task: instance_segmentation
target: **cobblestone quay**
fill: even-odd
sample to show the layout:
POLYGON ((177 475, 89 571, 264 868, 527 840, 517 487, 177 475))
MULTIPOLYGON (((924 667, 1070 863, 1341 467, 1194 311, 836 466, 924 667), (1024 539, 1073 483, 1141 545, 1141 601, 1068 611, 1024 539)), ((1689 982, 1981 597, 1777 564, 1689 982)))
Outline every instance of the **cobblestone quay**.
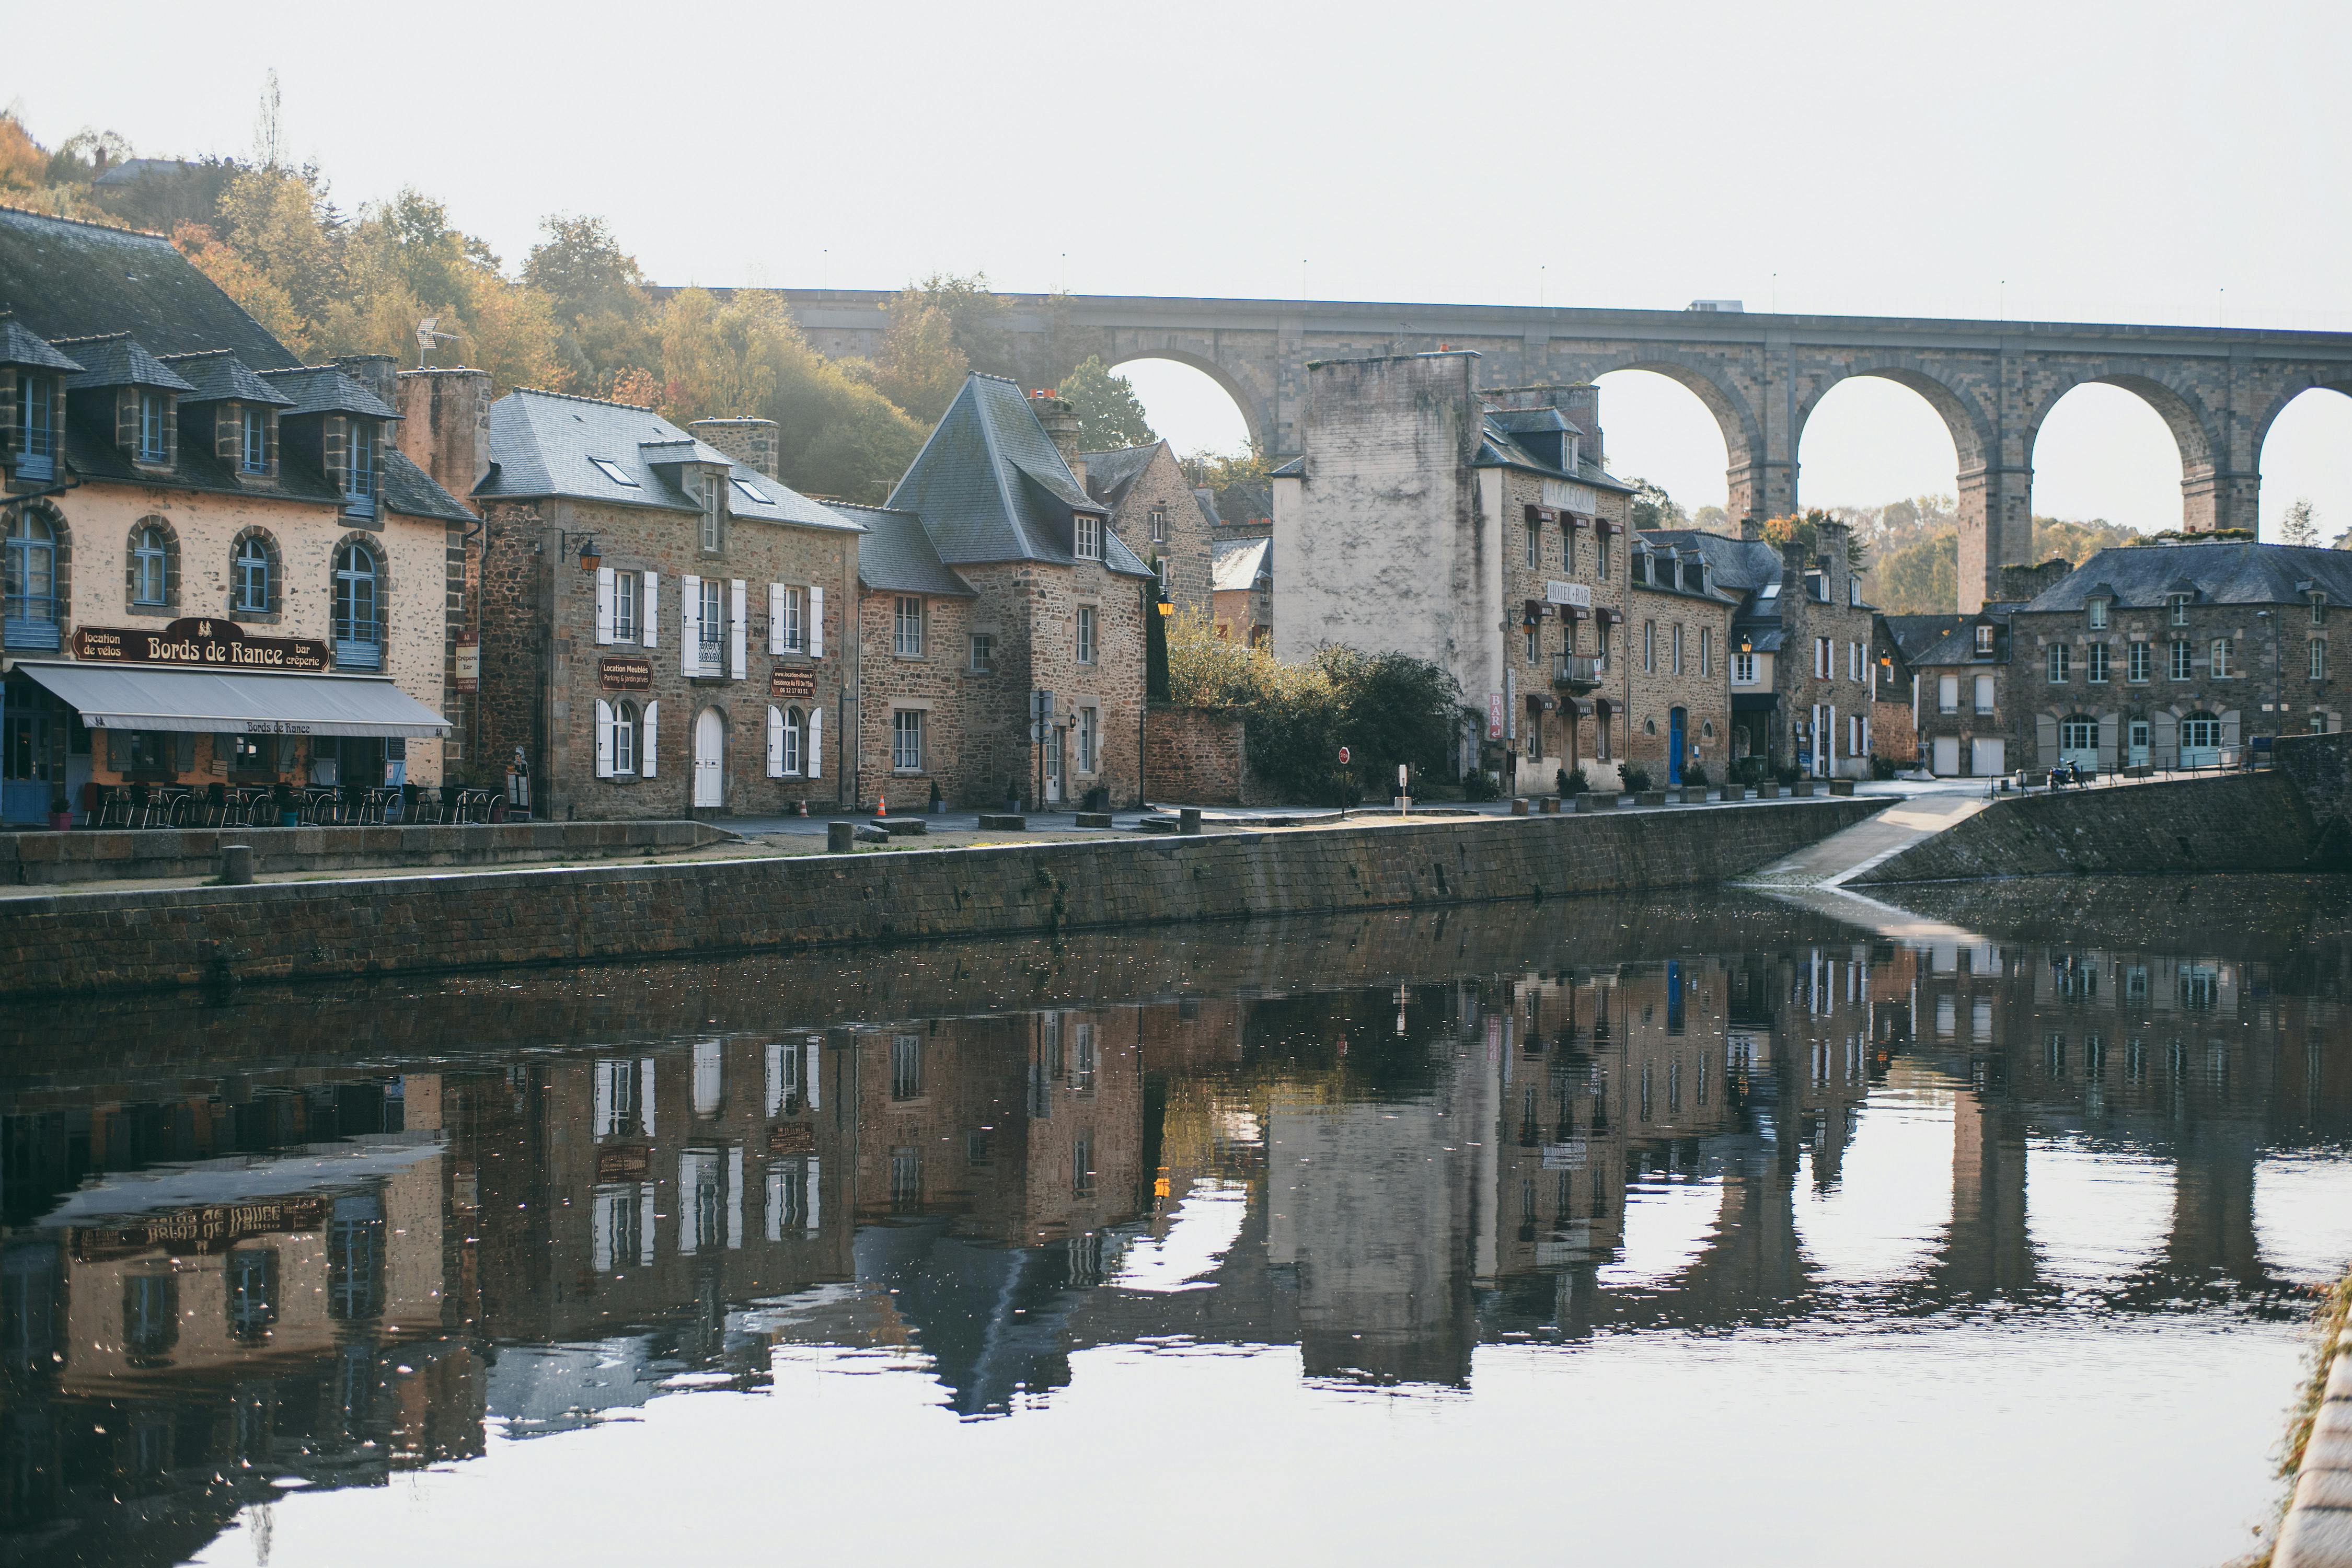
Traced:
POLYGON ((853 855, 186 889, 161 893, 95 892, 19 899, 0 911, 0 994, 15 998, 235 983, 647 959, 1445 905, 1660 889, 1718 883, 1828 836, 1885 806, 1884 798, 1850 797, 1597 817, 1486 818, 1146 840, 867 852, 853 855))

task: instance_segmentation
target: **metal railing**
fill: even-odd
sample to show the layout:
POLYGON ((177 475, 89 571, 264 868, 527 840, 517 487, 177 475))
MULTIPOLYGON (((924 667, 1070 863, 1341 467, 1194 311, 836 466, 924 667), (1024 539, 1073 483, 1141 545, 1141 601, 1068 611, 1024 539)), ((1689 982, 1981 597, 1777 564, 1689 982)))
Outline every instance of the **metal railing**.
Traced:
POLYGON ((1561 653, 1553 655, 1552 680, 1558 684, 1598 685, 1606 675, 1606 660, 1604 657, 1573 655, 1561 653))

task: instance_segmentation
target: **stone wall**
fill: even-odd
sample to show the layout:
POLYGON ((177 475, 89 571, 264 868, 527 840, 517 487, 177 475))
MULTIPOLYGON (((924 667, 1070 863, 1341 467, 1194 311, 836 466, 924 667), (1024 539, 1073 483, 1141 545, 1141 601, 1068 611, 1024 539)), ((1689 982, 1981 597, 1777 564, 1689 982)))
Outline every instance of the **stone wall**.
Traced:
POLYGON ((985 731, 991 695, 999 684, 1013 679, 999 669, 979 673, 971 668, 971 599, 860 590, 858 616, 862 689, 857 808, 895 798, 900 812, 922 809, 935 784, 949 802, 994 804, 1003 799, 1005 779, 990 771, 988 748, 970 742, 985 731), (894 716, 904 709, 922 713, 922 765, 901 772, 894 764, 894 716), (901 656, 897 649, 897 616, 900 597, 921 598, 923 623, 919 655, 901 656))
POLYGON ((1627 759, 1648 771, 1661 788, 1667 784, 1672 710, 1680 706, 1685 713, 1684 766, 1703 766, 1708 782, 1724 783, 1730 759, 1729 692, 1726 650, 1733 605, 1728 603, 1635 583, 1626 647, 1631 682, 1631 731, 1625 748, 1627 759))
POLYGON ((1235 710, 1196 709, 1156 702, 1151 706, 1146 721, 1144 777, 1147 798, 1155 804, 1224 806, 1272 804, 1276 795, 1258 783, 1248 768, 1245 718, 1235 710))
POLYGON ((17 997, 297 979, 660 958, 1147 925, 1605 894, 1717 884, 1867 817, 1885 802, 1849 797, 1650 815, 1509 817, 1135 841, 1116 840, 378 880, 290 883, 149 893, 80 893, 19 900, 0 926, 0 995, 17 997))
POLYGON ((2276 769, 2294 782, 2315 822, 2314 861, 2331 866, 2352 860, 2352 739, 2337 731, 2323 735, 2282 736, 2273 742, 2276 769))
POLYGON ((41 885, 217 875, 222 846, 243 845, 254 850, 255 871, 293 873, 417 867, 520 864, 557 859, 602 858, 681 850, 728 840, 730 834, 692 821, 643 821, 629 823, 536 823, 258 828, 244 827, 0 834, 0 885, 41 885))
POLYGON ((2312 869, 2317 834, 2314 817, 2292 778, 2282 770, 2134 784, 2091 790, 2033 794, 2000 801, 1852 879, 1858 884, 2059 875, 2180 875, 2223 871, 2281 872, 2312 869))

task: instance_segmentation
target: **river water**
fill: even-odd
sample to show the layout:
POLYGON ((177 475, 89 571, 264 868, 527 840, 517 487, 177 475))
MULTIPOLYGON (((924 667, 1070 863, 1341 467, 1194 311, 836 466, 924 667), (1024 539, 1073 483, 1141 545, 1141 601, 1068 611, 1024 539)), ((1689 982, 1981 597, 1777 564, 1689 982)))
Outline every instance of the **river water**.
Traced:
POLYGON ((2299 1373, 2309 1290, 2352 1260, 2352 906, 2339 883, 2221 880, 1940 896, 1918 919, 1714 895, 917 950, 0 1010, 0 1560, 49 1564, 769 1562, 1439 1563, 1492 1554, 1578 1563, 2218 1564, 2248 1547, 2280 1496, 2272 1460, 2299 1373))

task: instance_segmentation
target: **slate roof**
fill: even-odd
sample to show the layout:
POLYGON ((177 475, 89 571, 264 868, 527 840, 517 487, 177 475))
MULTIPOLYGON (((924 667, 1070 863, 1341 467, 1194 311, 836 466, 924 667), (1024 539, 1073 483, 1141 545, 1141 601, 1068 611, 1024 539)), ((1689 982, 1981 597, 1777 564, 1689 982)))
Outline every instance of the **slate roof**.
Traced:
POLYGON ((2352 603, 2352 552, 2319 547, 2231 542, 2116 547, 2101 551, 2056 584, 2019 608, 2023 612, 2081 611, 2095 588, 2111 591, 2118 608, 2159 608, 2170 593, 2194 592, 2197 603, 2260 605, 2302 604, 2315 588, 2337 604, 2352 603))
POLYGON ((134 184, 151 175, 168 176, 199 169, 204 165, 194 162, 174 159, 137 157, 121 161, 94 178, 93 186, 112 188, 134 184))
POLYGON ((1114 509, 1121 505, 1133 483, 1149 467, 1165 442, 1155 442, 1138 447, 1080 454, 1086 468, 1086 488, 1095 499, 1114 509))
POLYGON ((154 354, 170 354, 226 347, 257 371, 295 365, 297 358, 161 237, 0 206, 0 310, 11 310, 23 328, 47 341, 128 331, 154 354))
POLYGON ((935 596, 976 597, 974 591, 940 560, 917 514, 852 503, 829 503, 868 531, 858 545, 858 572, 861 586, 873 591, 935 596))
POLYGON ((163 356, 163 362, 188 382, 190 389, 182 401, 190 402, 234 401, 290 408, 296 400, 247 367, 226 350, 210 350, 190 354, 163 356))
POLYGON ((406 515, 471 523, 476 521, 474 514, 389 442, 378 444, 378 455, 381 475, 381 498, 385 508, 406 515))
POLYGON ((1213 592, 1252 591, 1261 577, 1271 578, 1270 539, 1258 539, 1221 541, 1214 548, 1213 564, 1213 592))
POLYGON ((60 352, 69 352, 85 368, 67 378, 68 391, 122 386, 147 386, 185 394, 195 390, 189 383, 125 332, 57 341, 63 346, 60 352))
POLYGON ((1973 626, 1979 616, 1954 614, 1883 616, 1882 619, 1899 653, 1907 663, 1916 663, 1951 634, 1973 626))
POLYGON ((701 505, 677 483, 675 464, 689 461, 727 464, 730 479, 727 503, 731 517, 835 530, 857 530, 860 523, 704 445, 648 408, 530 389, 519 389, 494 402, 490 413, 490 470, 475 490, 477 496, 508 498, 560 497, 610 504, 699 513, 701 505), (625 485, 608 477, 590 458, 608 460, 635 481, 625 485), (745 491, 748 484, 764 501, 745 491))
POLYGON ((11 312, 0 312, 0 363, 63 372, 79 372, 86 367, 59 352, 36 334, 16 323, 11 312))
POLYGON ((1727 591, 1753 591, 1780 581, 1783 563, 1779 549, 1767 542, 1738 539, 1697 529, 1642 530, 1638 537, 1656 547, 1672 547, 1684 553, 1696 553, 1706 562, 1709 582, 1727 591))
POLYGON ((329 413, 343 413, 390 419, 400 416, 366 387, 334 364, 271 370, 261 373, 268 383, 288 395, 290 403, 280 410, 282 416, 295 416, 329 413))
POLYGON ((1015 383, 973 371, 887 500, 889 509, 918 512, 941 560, 950 565, 1019 561, 1067 564, 1075 562, 1069 514, 1076 510, 1106 517, 1104 566, 1114 573, 1140 578, 1153 575, 1107 524, 1108 508, 1084 492, 1015 383))
POLYGON ((1580 451, 1573 472, 1545 461, 1517 438, 1520 435, 1540 430, 1576 431, 1577 427, 1555 409, 1487 411, 1483 418, 1481 446, 1472 460, 1472 467, 1509 467, 1619 493, 1632 494, 1635 487, 1615 478, 1580 451))

